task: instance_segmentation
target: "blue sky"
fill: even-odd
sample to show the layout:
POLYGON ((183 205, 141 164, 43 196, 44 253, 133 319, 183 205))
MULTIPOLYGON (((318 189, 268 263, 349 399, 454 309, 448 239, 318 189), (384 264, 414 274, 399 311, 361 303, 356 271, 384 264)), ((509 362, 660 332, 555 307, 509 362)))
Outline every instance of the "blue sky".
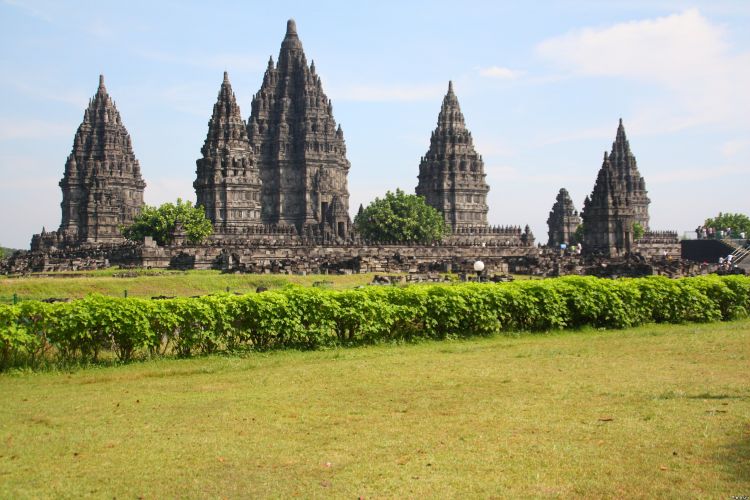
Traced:
POLYGON ((605 150, 610 149, 621 116, 651 198, 651 227, 687 231, 720 211, 750 213, 750 29, 750 1, 620 1, 458 2, 428 1, 206 2, 77 2, 0 0, 0 245, 27 249, 32 233, 59 227, 61 192, 57 185, 88 99, 95 93, 101 72, 128 129, 147 184, 146 203, 157 204, 180 197, 194 200, 192 180, 223 71, 227 69, 245 119, 249 114, 252 95, 259 89, 269 55, 276 59, 288 17, 294 17, 309 61, 314 60, 345 137, 352 166, 349 177, 350 211, 397 187, 413 193, 420 157, 426 152, 448 82, 452 79, 467 122, 486 164, 491 224, 531 225, 538 240, 546 241, 546 218, 559 188, 567 187, 578 209, 592 189, 605 150))

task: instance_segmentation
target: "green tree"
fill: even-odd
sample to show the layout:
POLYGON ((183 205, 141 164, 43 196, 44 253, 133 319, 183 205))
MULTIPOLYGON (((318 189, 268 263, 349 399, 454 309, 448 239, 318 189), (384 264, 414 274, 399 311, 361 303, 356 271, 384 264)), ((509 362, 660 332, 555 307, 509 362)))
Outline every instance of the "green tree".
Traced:
POLYGON ((212 224, 206 217, 203 208, 199 206, 194 207, 190 201, 183 202, 179 197, 176 204, 166 203, 158 207, 144 205, 141 212, 130 226, 122 228, 122 232, 126 239, 138 241, 149 235, 160 245, 171 243, 176 225, 179 221, 185 231, 188 241, 192 243, 202 243, 212 232, 212 224))
POLYGON ((377 198, 357 215, 354 222, 355 226, 363 237, 372 241, 387 242, 433 242, 441 239, 446 230, 443 216, 434 208, 427 205, 423 197, 415 195, 407 195, 398 188, 395 193, 388 191, 383 199, 377 198))
POLYGON ((0 259, 8 258, 17 250, 12 248, 4 247, 0 247, 0 259))
POLYGON ((574 243, 579 244, 579 243, 583 243, 584 237, 584 224, 582 223, 577 226, 577 227, 574 233, 574 243))
POLYGON ((715 229, 717 232, 726 230, 727 228, 731 228, 733 235, 737 236, 743 232, 747 235, 750 234, 750 218, 746 215, 738 213, 722 213, 720 212, 717 217, 705 219, 704 227, 715 229))
POLYGON ((643 227, 640 223, 636 222, 633 225, 633 239, 636 240, 640 239, 644 236, 645 232, 644 228, 643 227))

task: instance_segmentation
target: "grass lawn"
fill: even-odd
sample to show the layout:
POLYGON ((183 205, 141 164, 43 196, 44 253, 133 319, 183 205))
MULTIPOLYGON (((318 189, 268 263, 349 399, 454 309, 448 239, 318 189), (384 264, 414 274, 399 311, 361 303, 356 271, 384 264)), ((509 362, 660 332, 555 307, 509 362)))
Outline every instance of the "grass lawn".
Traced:
POLYGON ((312 352, 281 352, 232 357, 148 361, 117 367, 0 376, 0 441, 0 498, 81 497, 345 497, 700 497, 723 498, 750 494, 750 320, 720 324, 646 327, 622 331, 594 331, 371 347, 312 352))
POLYGON ((81 298, 91 293, 122 297, 127 289, 128 296, 134 297, 171 296, 193 296, 226 291, 242 293, 254 292, 260 285, 270 289, 282 287, 291 284, 310 286, 317 282, 324 282, 325 287, 343 289, 367 284, 372 281, 374 274, 332 275, 227 274, 218 271, 201 271, 129 270, 109 269, 101 271, 52 274, 41 277, 0 277, 0 303, 11 303, 14 292, 20 300, 38 300, 48 298, 81 298))

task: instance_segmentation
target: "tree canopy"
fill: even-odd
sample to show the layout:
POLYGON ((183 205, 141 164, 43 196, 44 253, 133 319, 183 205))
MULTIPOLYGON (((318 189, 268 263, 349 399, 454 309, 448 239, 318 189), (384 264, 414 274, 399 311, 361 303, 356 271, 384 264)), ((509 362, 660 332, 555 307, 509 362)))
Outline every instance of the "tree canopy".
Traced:
POLYGON ((573 242, 570 243, 573 243, 578 244, 583 242, 584 238, 584 225, 585 224, 581 223, 576 227, 574 234, 573 242))
POLYGON ((640 239, 644 236, 645 232, 644 228, 643 227, 640 223, 636 222, 633 225, 633 239, 636 240, 640 239))
POLYGON ((734 235, 738 235, 743 232, 747 235, 750 234, 750 217, 744 214, 736 213, 722 213, 720 212, 717 217, 705 219, 704 226, 708 228, 712 228, 718 231, 726 231, 729 227, 734 235))
POLYGON ((398 188, 395 193, 388 191, 383 199, 377 198, 369 205, 358 213, 354 222, 356 228, 365 239, 381 242, 431 242, 440 240, 445 232, 445 225, 443 217, 436 209, 427 205, 423 197, 415 195, 408 195, 398 188))
POLYGON ((8 258, 16 251, 18 251, 16 249, 5 247, 1 247, 0 245, 0 259, 7 258, 8 258))
POLYGON ((192 243, 202 243, 212 232, 212 224, 206 217, 203 208, 199 206, 194 207, 190 201, 182 201, 179 197, 176 203, 165 203, 158 207, 144 205, 141 212, 134 220, 132 224, 122 229, 123 234, 128 240, 139 241, 149 235, 161 246, 172 242, 176 225, 180 223, 185 231, 188 241, 192 243))

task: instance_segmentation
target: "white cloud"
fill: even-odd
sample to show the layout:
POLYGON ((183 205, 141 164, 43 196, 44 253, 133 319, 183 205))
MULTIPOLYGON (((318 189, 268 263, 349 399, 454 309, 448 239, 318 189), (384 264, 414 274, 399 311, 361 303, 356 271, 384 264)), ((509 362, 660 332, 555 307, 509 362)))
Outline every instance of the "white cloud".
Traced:
POLYGON ((723 27, 711 22, 696 9, 690 9, 678 14, 652 19, 622 23, 603 28, 587 28, 543 41, 537 47, 537 53, 575 75, 590 77, 605 77, 622 78, 659 87, 666 91, 664 98, 648 104, 640 113, 652 123, 663 121, 662 127, 674 130, 705 123, 725 123, 729 120, 745 121, 750 105, 750 94, 746 90, 750 85, 750 53, 733 54, 723 27))
POLYGON ((57 184, 59 177, 49 175, 43 169, 43 162, 30 158, 7 156, 1 156, 0 161, 0 174, 4 179, 0 186, 0 199, 4 204, 4 209, 0 211, 0 244, 14 248, 28 248, 32 234, 39 232, 44 225, 48 229, 56 229, 59 223, 61 192, 57 184), (24 173, 19 177, 19 172, 24 173))
POLYGON ((518 78, 524 74, 523 71, 510 69, 510 68, 495 66, 484 68, 480 68, 479 73, 481 76, 486 77, 504 80, 509 80, 518 78))
POLYGON ((12 192, 28 191, 34 194, 30 197, 33 199, 39 194, 38 190, 41 189, 57 193, 59 192, 57 185, 60 177, 45 176, 40 177, 24 177, 9 179, 0 185, 0 192, 5 191, 6 196, 12 192))
POLYGON ((492 156, 509 156, 517 154, 517 150, 506 141, 500 138, 484 136, 481 132, 473 136, 476 151, 485 158, 492 156))
MULTIPOLYGON (((85 109, 87 105, 89 98, 85 93, 77 89, 63 88, 60 82, 55 82, 51 85, 43 83, 49 79, 36 74, 20 74, 17 72, 11 75, 7 74, 0 76, 0 83, 4 86, 9 87, 22 94, 35 99, 49 101, 65 103, 77 109, 85 109)), ((92 79, 91 94, 95 92, 97 81, 92 79)))
POLYGON ((737 156, 742 153, 750 147, 750 139, 737 139, 731 140, 725 142, 721 145, 720 150, 721 154, 726 158, 733 158, 737 156))
POLYGON ((51 137, 68 136, 72 137, 75 131, 70 124, 64 123, 57 123, 46 121, 30 119, 11 119, 0 118, 0 141, 19 139, 42 139, 51 137))
POLYGON ((491 186, 496 185, 501 186, 506 182, 522 182, 536 184, 571 184, 590 181, 590 176, 578 175, 567 172, 563 173, 536 173, 532 170, 527 168, 521 169, 515 167, 504 165, 490 165, 485 167, 485 172, 491 186))
POLYGON ((728 177, 743 179, 750 173, 750 166, 705 166, 707 167, 687 168, 674 170, 652 174, 648 176, 647 182, 653 184, 672 184, 678 182, 685 182, 694 183, 699 181, 703 181, 728 177))
POLYGON ((541 141, 539 145, 549 145, 573 141, 596 139, 613 139, 616 134, 616 124, 612 124, 614 125, 594 127, 584 129, 569 131, 546 138, 541 141))

